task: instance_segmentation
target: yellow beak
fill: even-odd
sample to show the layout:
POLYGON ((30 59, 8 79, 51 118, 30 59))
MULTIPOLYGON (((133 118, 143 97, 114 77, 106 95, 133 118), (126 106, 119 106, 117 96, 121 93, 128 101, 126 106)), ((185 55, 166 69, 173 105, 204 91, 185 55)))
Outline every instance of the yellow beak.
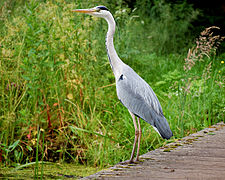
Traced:
POLYGON ((72 12, 85 13, 89 13, 96 12, 96 10, 94 9, 74 9, 76 10, 72 10, 72 12))

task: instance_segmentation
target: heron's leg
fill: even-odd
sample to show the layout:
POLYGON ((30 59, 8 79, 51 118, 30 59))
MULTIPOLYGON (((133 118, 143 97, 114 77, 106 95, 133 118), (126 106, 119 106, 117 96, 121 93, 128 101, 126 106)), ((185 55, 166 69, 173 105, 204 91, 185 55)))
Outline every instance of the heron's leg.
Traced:
POLYGON ((135 115, 129 111, 132 117, 135 130, 135 137, 134 141, 133 148, 129 162, 129 163, 133 162, 134 153, 135 151, 136 145, 138 138, 139 133, 136 122, 135 115))
POLYGON ((140 148, 141 136, 142 133, 141 128, 139 117, 137 117, 139 131, 138 136, 138 144, 136 157, 135 161, 139 161, 139 152, 140 148))

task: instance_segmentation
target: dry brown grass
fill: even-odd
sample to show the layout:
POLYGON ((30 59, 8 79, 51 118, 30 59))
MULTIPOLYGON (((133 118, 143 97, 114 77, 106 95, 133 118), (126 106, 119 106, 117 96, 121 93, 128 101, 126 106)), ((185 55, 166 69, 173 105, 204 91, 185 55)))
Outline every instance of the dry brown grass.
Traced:
POLYGON ((212 26, 205 29, 205 30, 201 32, 201 34, 197 40, 196 41, 196 46, 190 49, 189 49, 187 57, 185 60, 184 69, 186 72, 192 69, 192 68, 196 63, 198 61, 203 61, 203 59, 205 56, 209 58, 213 55, 215 55, 216 51, 220 44, 224 39, 225 37, 218 35, 214 35, 214 34, 213 30, 217 29, 221 29, 220 28, 215 26, 212 26))

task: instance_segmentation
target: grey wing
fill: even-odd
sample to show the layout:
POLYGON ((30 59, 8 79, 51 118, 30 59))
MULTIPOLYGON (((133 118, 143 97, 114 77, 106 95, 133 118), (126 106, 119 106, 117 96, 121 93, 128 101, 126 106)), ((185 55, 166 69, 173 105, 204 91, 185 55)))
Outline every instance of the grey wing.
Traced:
POLYGON ((117 93, 118 97, 124 106, 129 109, 132 113, 141 118, 150 124, 157 129, 159 133, 162 137, 167 139, 171 137, 172 135, 169 125, 163 114, 163 112, 160 104, 155 94, 150 86, 136 73, 130 68, 127 69, 127 70, 122 73, 119 79, 116 83, 117 89, 117 93))

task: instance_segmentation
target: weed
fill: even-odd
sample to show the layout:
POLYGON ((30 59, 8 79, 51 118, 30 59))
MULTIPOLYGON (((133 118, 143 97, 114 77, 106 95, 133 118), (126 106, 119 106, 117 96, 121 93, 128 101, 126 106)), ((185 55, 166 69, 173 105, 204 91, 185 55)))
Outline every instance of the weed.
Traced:
MULTIPOLYGON (((75 4, 59 0, 53 1, 41 1, 34 0, 24 2, 23 6, 18 6, 10 16, 1 16, 4 20, 4 25, 0 34, 0 75, 0 162, 6 166, 23 167, 35 164, 35 177, 43 177, 43 162, 72 162, 95 166, 107 166, 129 158, 133 143, 134 129, 129 113, 117 99, 115 89, 114 77, 109 65, 105 48, 104 39, 107 28, 105 21, 85 16, 73 15, 70 10, 77 7, 90 7, 94 4, 79 1, 75 4), (42 162, 42 167, 38 166, 42 162)), ((224 98, 224 84, 224 56, 218 60, 216 56, 208 60, 208 56, 203 56, 201 62, 189 54, 188 58, 196 63, 187 71, 183 71, 184 55, 171 54, 167 56, 160 56, 156 53, 150 53, 148 44, 151 39, 147 39, 151 23, 144 28, 143 22, 136 16, 135 11, 131 12, 128 8, 121 8, 115 10, 115 17, 119 26, 115 39, 115 45, 121 58, 148 82, 157 94, 175 137, 181 137, 224 118, 224 103, 220 100, 224 98)), ((161 146, 164 142, 148 124, 143 121, 141 123, 143 133, 141 145, 141 154, 161 146)), ((156 36, 160 33, 152 28, 152 33, 156 36)), ((4 13, 10 7, 4 6, 4 13)), ((164 34, 167 39, 169 31, 164 34)), ((186 61, 185 66, 191 62, 186 61)), ((194 47, 191 52, 195 52, 194 47)))

